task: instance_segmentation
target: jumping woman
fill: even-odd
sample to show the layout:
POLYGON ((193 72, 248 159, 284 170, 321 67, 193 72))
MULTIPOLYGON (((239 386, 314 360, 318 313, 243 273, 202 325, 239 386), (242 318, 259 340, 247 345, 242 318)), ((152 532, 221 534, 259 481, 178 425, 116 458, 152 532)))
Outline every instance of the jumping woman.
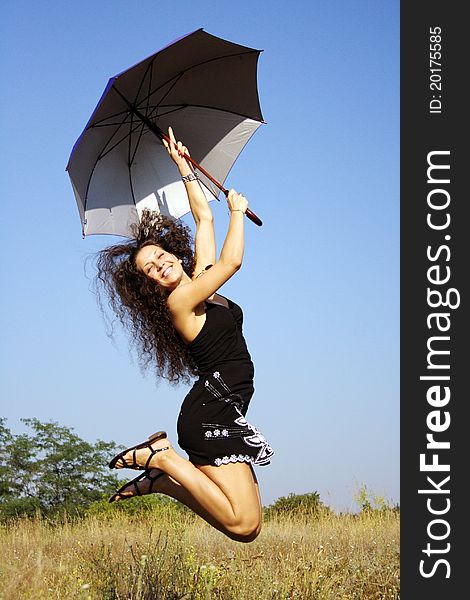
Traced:
POLYGON ((261 530, 262 508, 258 486, 253 466, 268 464, 273 451, 259 431, 246 421, 245 417, 253 391, 254 368, 242 332, 243 315, 239 306, 216 292, 241 268, 244 249, 244 216, 248 203, 245 197, 231 189, 227 199, 230 215, 230 222, 221 253, 217 261, 212 212, 195 173, 184 156, 189 150, 176 140, 170 127, 170 144, 164 143, 184 182, 196 228, 194 249, 189 229, 179 221, 146 210, 135 229, 132 241, 106 248, 99 253, 97 280, 109 297, 111 306, 138 344, 143 362, 153 364, 158 374, 174 383, 198 377, 183 402, 177 422, 178 444, 188 455, 189 461, 176 452, 164 431, 156 432, 145 441, 118 454, 110 463, 111 468, 129 468, 143 471, 140 475, 120 488, 111 498, 111 502, 151 493, 163 493, 183 503, 228 537, 241 542, 251 542, 261 530))

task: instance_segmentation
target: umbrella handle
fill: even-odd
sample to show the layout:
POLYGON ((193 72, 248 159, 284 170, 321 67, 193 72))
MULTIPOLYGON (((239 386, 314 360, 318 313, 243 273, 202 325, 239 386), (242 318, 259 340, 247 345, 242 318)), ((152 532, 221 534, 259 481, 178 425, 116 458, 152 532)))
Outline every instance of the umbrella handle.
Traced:
MULTIPOLYGON (((138 117, 159 139, 164 140, 171 146, 172 141, 163 131, 159 126, 154 123, 133 105, 127 99, 113 83, 113 88, 126 103, 129 107, 130 111, 138 117)), ((223 192, 227 198, 229 191, 225 188, 202 167, 188 155, 184 154, 184 158, 200 171, 214 184, 223 192)), ((261 219, 249 209, 246 209, 246 216, 258 226, 262 225, 261 219)))
MULTIPOLYGON (((206 176, 219 190, 223 192, 227 198, 230 191, 225 188, 213 177, 200 165, 188 155, 184 152, 183 157, 206 176)), ((248 208, 247 209, 245 215, 254 223, 259 226, 263 224, 260 218, 248 208)), ((165 134, 161 131, 161 136, 168 144, 172 143, 170 138, 165 134)))
MULTIPOLYGON (((259 226, 262 226, 262 222, 260 218, 248 208, 247 208, 245 213, 248 218, 254 223, 259 226)), ((224 188, 225 189, 221 189, 221 190, 227 198, 228 196, 229 191, 224 188)))

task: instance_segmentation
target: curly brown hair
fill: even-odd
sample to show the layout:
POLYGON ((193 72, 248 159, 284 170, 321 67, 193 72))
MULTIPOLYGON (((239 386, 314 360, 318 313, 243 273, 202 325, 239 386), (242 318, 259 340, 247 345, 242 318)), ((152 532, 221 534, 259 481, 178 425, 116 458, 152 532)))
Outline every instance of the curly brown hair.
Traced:
POLYGON ((110 246, 98 252, 96 256, 96 268, 95 287, 102 312, 105 313, 104 309, 103 294, 107 297, 109 305, 123 326, 130 335, 131 344, 136 347, 139 362, 142 368, 154 368, 157 377, 167 379, 170 383, 189 382, 190 378, 196 375, 196 368, 185 344, 173 326, 167 305, 167 296, 159 285, 136 268, 135 258, 141 248, 154 244, 181 259, 184 271, 191 276, 195 266, 192 235, 189 228, 184 223, 148 210, 144 210, 139 224, 134 225, 132 232, 133 240, 110 246))

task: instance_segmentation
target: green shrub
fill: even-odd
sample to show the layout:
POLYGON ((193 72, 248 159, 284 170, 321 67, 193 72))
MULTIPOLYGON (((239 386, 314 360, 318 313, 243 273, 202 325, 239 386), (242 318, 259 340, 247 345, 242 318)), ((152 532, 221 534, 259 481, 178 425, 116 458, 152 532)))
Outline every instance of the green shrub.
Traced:
POLYGON ((320 499, 319 492, 311 492, 313 493, 297 494, 291 493, 287 496, 280 497, 271 505, 264 509, 265 518, 269 519, 275 517, 284 517, 308 518, 315 517, 329 511, 328 507, 324 506, 320 499))
POLYGON ((39 501, 37 498, 29 497, 20 497, 18 498, 9 498, 5 501, 0 499, 0 522, 8 521, 12 519, 16 519, 19 517, 37 517, 41 512, 41 506, 39 501))
POLYGON ((151 494, 111 503, 110 504, 107 497, 90 504, 86 511, 86 516, 95 516, 112 519, 118 514, 130 516, 158 515, 166 519, 179 518, 184 515, 194 514, 186 506, 166 496, 159 494, 151 494))

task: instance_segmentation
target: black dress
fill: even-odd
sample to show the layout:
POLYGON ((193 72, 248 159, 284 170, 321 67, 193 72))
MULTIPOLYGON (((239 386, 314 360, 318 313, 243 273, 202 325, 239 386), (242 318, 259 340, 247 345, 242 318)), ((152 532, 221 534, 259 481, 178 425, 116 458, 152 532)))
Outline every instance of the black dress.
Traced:
POLYGON ((273 451, 266 440, 258 430, 246 421, 245 417, 254 389, 253 385, 254 369, 242 332, 243 315, 240 307, 228 299, 229 308, 210 302, 205 302, 206 320, 200 332, 188 346, 190 352, 198 368, 199 378, 183 401, 177 424, 178 443, 187 453, 191 462, 198 465, 220 465, 239 462, 244 462, 256 465, 269 464, 273 451))

